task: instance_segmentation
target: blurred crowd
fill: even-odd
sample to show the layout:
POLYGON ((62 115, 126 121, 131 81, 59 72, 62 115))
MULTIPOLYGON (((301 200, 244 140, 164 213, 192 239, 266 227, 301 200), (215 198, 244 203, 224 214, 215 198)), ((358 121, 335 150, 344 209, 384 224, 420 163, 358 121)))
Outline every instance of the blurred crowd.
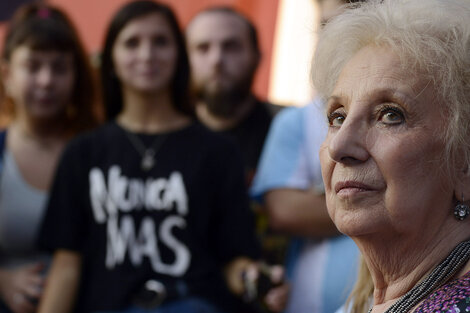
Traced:
MULTIPOLYGON (((252 89, 256 71, 262 57, 257 30, 252 21, 236 9, 225 6, 210 7, 198 12, 183 30, 170 6, 151 0, 138 0, 126 3, 115 12, 107 26, 97 68, 92 66, 73 23, 62 9, 42 2, 21 5, 9 22, 1 54, 0 121, 6 127, 0 131, 0 313, 102 312, 269 313, 330 313, 352 309, 344 306, 359 274, 359 282, 349 303, 361 300, 361 310, 372 304, 373 283, 365 262, 346 228, 338 230, 328 211, 325 193, 330 191, 323 181, 319 152, 330 128, 338 126, 346 118, 335 111, 325 118, 325 98, 317 97, 303 107, 282 108, 255 95, 252 89)), ((321 12, 320 31, 345 10, 360 7, 364 1, 315 0, 321 12)), ((333 142, 328 151, 336 151, 333 142)))
MULTIPOLYGON (((133 1, 120 8, 109 22, 99 60, 99 69, 94 69, 70 18, 59 8, 42 3, 25 4, 18 9, 9 22, 2 53, 2 119, 8 125, 1 133, 0 206, 0 304, 2 312, 138 312, 144 308, 160 312, 332 312, 342 304, 355 277, 356 251, 347 252, 346 273, 351 278, 338 277, 334 292, 343 289, 341 298, 332 302, 320 294, 326 262, 321 261, 329 237, 343 241, 327 216, 316 152, 325 128, 320 117, 309 130, 303 120, 319 113, 292 109, 281 113, 270 131, 271 120, 281 107, 255 97, 251 86, 261 58, 258 32, 251 20, 233 8, 221 6, 207 8, 195 15, 183 31, 171 8, 153 1, 133 1), (304 137, 304 131, 317 138, 313 143, 304 137), (279 132, 292 149, 283 148, 279 132), (268 132, 271 136, 259 163, 268 132), (277 125, 287 119, 291 121, 291 126, 277 125), (305 268, 317 269, 302 274, 305 268)), ((326 15, 334 14, 342 2, 320 1, 326 15)))

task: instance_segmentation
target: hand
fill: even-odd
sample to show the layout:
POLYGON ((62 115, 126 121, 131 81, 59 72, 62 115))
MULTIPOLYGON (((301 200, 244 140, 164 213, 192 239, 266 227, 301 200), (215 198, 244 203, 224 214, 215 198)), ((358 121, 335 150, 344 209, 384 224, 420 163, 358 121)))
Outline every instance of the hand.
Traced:
POLYGON ((248 266, 245 271, 245 294, 248 294, 248 297, 256 297, 261 300, 270 312, 280 312, 284 310, 288 299, 290 289, 289 285, 285 282, 284 272, 284 268, 279 265, 270 266, 263 263, 253 263, 248 266))
POLYGON ((14 270, 2 270, 0 276, 0 296, 11 311, 15 313, 32 313, 36 311, 37 302, 41 295, 44 283, 44 279, 40 272, 44 269, 44 265, 41 263, 35 263, 35 264, 24 266, 14 270))
POLYGON ((268 292, 264 298, 264 301, 269 310, 273 312, 281 312, 285 309, 289 295, 290 291, 290 285, 285 281, 284 272, 284 267, 277 265, 271 267, 271 280, 276 287, 271 288, 268 292))

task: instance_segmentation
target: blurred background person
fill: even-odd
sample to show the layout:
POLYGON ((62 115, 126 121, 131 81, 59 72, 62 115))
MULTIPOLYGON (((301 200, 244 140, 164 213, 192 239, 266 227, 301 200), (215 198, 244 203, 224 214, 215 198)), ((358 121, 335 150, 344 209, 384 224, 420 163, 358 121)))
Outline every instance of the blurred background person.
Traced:
POLYGON ((36 303, 41 295, 45 278, 44 273, 49 263, 49 256, 36 247, 37 233, 44 214, 48 193, 57 163, 63 149, 68 140, 79 132, 95 126, 96 122, 92 111, 94 103, 94 86, 88 61, 74 27, 64 13, 56 8, 43 4, 28 4, 18 9, 11 21, 3 46, 1 65, 3 85, 2 114, 9 115, 11 122, 6 130, 0 132, 0 312, 8 312, 23 313, 36 311, 36 303))
POLYGON ((213 7, 200 11, 189 23, 186 30, 186 38, 192 74, 192 83, 196 97, 196 113, 199 120, 210 129, 233 138, 241 149, 248 186, 251 182, 272 117, 270 110, 272 104, 260 101, 252 92, 252 83, 261 58, 261 53, 258 41, 257 31, 253 23, 240 13, 230 7, 213 7))
MULTIPOLYGON (((289 108, 279 113, 274 120, 270 129, 251 190, 252 196, 263 203, 268 215, 269 225, 273 230, 293 237, 287 257, 287 265, 292 289, 286 311, 290 313, 334 313, 346 300, 355 282, 359 254, 356 246, 352 240, 338 232, 327 212, 318 153, 327 131, 322 100, 318 98, 302 108, 289 108)), ((321 17, 321 25, 325 25, 331 18, 342 12, 349 1, 333 0, 318 0, 321 17)))
MULTIPOLYGON (((210 129, 234 140, 241 152, 244 163, 247 187, 251 184, 272 117, 274 105, 262 101, 255 96, 252 90, 252 85, 261 57, 258 34, 254 24, 246 17, 231 7, 214 6, 201 11, 194 16, 189 23, 186 30, 186 38, 192 74, 192 85, 196 98, 196 113, 199 120, 210 129)), ((262 210, 254 203, 250 204, 256 215, 257 232, 263 247, 263 255, 269 262, 278 263, 283 261, 285 242, 285 238, 269 234, 266 229, 267 222, 262 210)))
MULTIPOLYGON (((253 260, 259 258, 259 250, 253 229, 253 220, 248 204, 241 158, 234 145, 195 122, 189 96, 189 64, 183 37, 174 14, 167 6, 151 1, 134 1, 123 6, 113 17, 107 31, 102 57, 101 78, 108 123, 96 131, 79 138, 68 146, 59 166, 42 232, 41 243, 55 252, 50 274, 38 312, 159 312, 231 312, 234 301, 228 290, 239 296, 244 292, 243 272, 258 268, 253 260)), ((284 288, 267 293, 267 302, 276 312, 283 308, 284 288)), ((273 272, 272 280, 279 281, 283 273, 280 269, 273 272)))
MULTIPOLYGON (((353 312, 464 312, 469 310, 470 292, 470 229, 469 225, 470 169, 470 70, 470 3, 465 0, 425 0, 417 1, 395 0, 371 0, 355 9, 346 11, 327 24, 318 44, 312 70, 313 80, 318 91, 327 100, 325 113, 329 127, 327 137, 319 153, 325 186, 328 211, 338 229, 356 242, 371 275, 374 289, 372 303, 358 311, 356 303, 363 296, 353 293, 351 298, 353 312)), ((367 281, 358 281, 356 291, 369 290, 367 281)))

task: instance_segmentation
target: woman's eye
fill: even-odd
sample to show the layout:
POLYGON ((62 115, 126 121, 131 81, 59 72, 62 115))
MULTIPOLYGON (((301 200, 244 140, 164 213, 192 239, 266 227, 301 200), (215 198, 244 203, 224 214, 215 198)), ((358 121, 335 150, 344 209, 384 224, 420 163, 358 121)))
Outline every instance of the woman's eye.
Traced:
POLYGON ((35 73, 40 69, 41 65, 41 63, 36 61, 30 60, 26 62, 25 63, 25 67, 29 73, 35 73))
POLYGON ((380 113, 379 120, 384 123, 393 125, 396 124, 400 124, 405 121, 404 120, 404 114, 398 109, 394 107, 387 107, 380 111, 380 113))
POLYGON ((345 116, 341 113, 336 111, 331 113, 328 116, 328 121, 330 126, 335 127, 340 127, 343 123, 345 119, 345 116))
POLYGON ((128 39, 124 42, 125 47, 130 48, 134 48, 138 46, 139 42, 139 40, 137 38, 133 37, 128 39))
POLYGON ((201 54, 203 54, 207 53, 208 50, 209 52, 210 45, 209 47, 209 43, 205 42, 201 43, 200 43, 195 46, 195 51, 196 51, 201 54))
POLYGON ((54 73, 59 75, 67 73, 72 69, 72 64, 70 64, 64 60, 61 61, 57 62, 55 62, 52 66, 52 68, 54 73))

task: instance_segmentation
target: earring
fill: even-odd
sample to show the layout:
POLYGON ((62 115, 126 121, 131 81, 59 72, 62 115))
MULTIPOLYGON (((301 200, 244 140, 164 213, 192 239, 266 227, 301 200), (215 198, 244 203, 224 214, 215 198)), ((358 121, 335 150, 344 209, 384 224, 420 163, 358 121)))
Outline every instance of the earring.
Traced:
POLYGON ((454 211, 454 215, 456 219, 461 221, 465 219, 470 213, 470 207, 467 205, 463 203, 464 202, 464 198, 462 194, 462 202, 459 201, 459 203, 455 206, 454 211))

